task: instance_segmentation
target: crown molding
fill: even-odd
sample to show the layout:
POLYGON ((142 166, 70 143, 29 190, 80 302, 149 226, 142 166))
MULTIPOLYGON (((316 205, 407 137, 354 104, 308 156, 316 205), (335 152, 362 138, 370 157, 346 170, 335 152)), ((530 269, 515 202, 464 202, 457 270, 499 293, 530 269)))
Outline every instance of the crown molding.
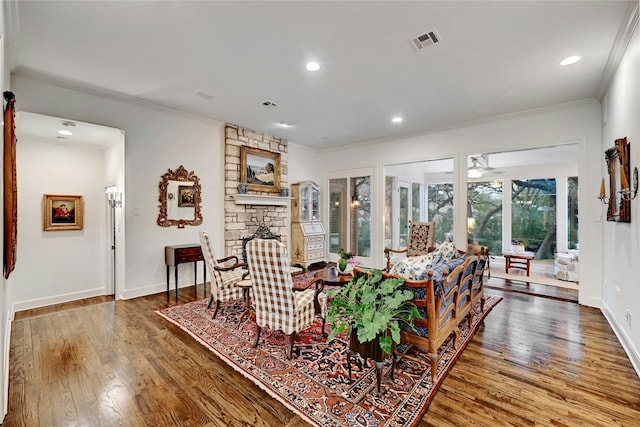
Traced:
POLYGON ((639 17, 639 11, 640 7, 639 2, 635 1, 630 3, 628 7, 612 48, 596 92, 596 97, 601 103, 609 88, 627 48, 638 25, 639 17))
POLYGON ((11 73, 12 77, 24 78, 56 86, 90 95, 144 107, 167 113, 181 116, 186 118, 203 122, 224 125, 222 121, 208 117, 188 112, 169 106, 123 93, 106 89, 96 86, 86 84, 41 72, 22 66, 17 66, 11 73))

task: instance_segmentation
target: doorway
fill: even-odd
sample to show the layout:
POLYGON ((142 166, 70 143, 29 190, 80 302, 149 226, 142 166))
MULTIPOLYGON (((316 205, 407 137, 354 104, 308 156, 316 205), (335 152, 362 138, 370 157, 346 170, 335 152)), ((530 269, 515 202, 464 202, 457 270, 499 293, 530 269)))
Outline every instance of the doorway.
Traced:
POLYGON ((78 121, 21 111, 16 114, 16 132, 20 142, 17 147, 18 167, 18 192, 23 204, 18 212, 18 221, 22 230, 18 251, 19 261, 10 280, 16 283, 13 302, 22 309, 30 308, 104 295, 114 295, 117 299, 123 294, 125 265, 124 246, 124 215, 122 205, 118 206, 112 218, 104 188, 111 185, 118 189, 120 200, 124 200, 124 133, 118 129, 78 121), (80 196, 84 219, 82 229, 50 231, 43 230, 43 195, 67 195, 80 196), (120 249, 114 259, 111 248, 114 244, 120 249))

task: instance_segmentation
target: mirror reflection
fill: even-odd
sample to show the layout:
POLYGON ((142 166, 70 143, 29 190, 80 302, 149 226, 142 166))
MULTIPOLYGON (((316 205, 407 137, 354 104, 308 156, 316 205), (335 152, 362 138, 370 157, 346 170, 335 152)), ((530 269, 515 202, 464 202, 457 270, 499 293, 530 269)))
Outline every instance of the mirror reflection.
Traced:
POLYGON ((182 228, 186 225, 200 225, 202 222, 202 215, 200 209, 201 196, 199 180, 193 171, 189 172, 181 165, 174 171, 170 169, 163 175, 159 185, 159 212, 157 224, 164 227, 175 226, 182 228))

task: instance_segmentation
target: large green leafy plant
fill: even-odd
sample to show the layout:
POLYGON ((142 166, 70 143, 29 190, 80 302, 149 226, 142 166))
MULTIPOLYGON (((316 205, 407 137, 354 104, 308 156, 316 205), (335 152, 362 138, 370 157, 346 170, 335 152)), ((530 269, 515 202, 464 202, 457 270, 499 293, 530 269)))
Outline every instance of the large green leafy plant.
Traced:
POLYGON ((359 271, 350 282, 339 289, 327 292, 331 297, 327 320, 332 325, 328 340, 332 340, 337 334, 345 332, 349 335, 356 330, 358 342, 363 343, 368 342, 378 338, 380 347, 385 353, 390 353, 392 346, 392 342, 400 343, 400 323, 405 322, 413 327, 413 320, 421 317, 416 307, 410 300, 414 297, 412 291, 400 288, 404 281, 396 278, 384 278, 382 272, 376 269, 359 271))

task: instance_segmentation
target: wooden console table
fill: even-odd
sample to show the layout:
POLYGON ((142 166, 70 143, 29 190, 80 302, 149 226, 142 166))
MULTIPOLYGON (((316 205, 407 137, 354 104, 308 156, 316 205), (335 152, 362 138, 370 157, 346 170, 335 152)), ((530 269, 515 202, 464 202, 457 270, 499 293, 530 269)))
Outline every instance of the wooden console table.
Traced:
POLYGON ((528 251, 524 251, 522 252, 503 252, 502 254, 505 259, 505 273, 508 273, 510 268, 514 268, 521 269, 526 271, 526 276, 529 276, 530 272, 530 263, 535 257, 535 253, 528 251))
MULTIPOLYGON (((170 267, 174 265, 175 287, 176 299, 178 294, 178 265, 181 263, 193 262, 194 266, 194 286, 197 290, 197 261, 204 261, 202 250, 200 244, 184 244, 182 245, 165 246, 166 281, 167 287, 167 295, 170 291, 169 285, 170 267)), ((204 272, 204 277, 203 286, 206 294, 206 263, 203 268, 204 272)))

